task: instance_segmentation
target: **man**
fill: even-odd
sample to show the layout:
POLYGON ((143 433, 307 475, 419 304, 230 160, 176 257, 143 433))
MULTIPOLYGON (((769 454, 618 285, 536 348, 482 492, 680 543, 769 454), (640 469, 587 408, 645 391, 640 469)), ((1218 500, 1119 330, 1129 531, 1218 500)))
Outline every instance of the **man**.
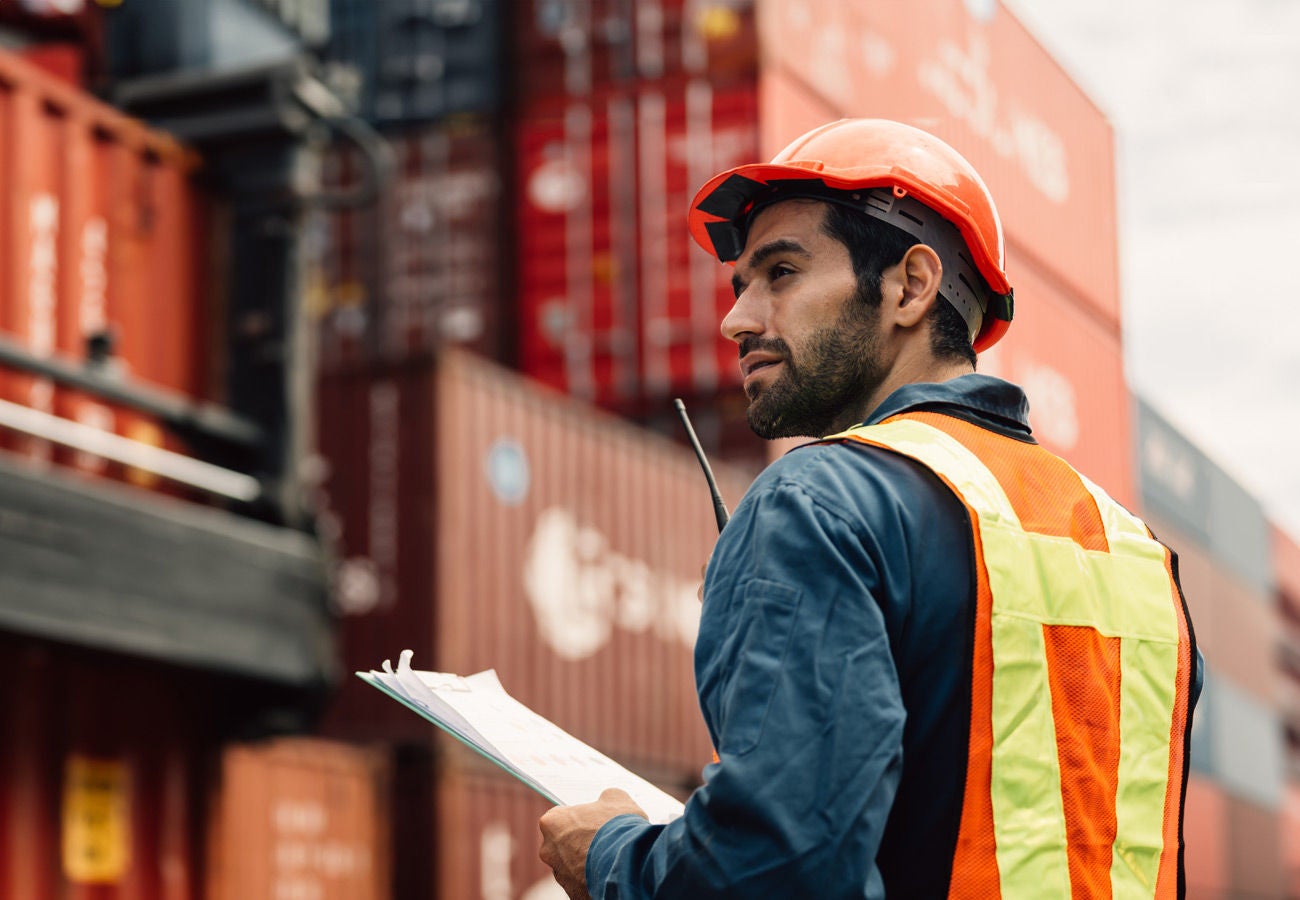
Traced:
POLYGON ((739 347, 751 427, 763 437, 809 435, 823 439, 784 456, 757 479, 717 542, 706 576, 695 669, 701 704, 718 756, 678 821, 652 827, 624 793, 609 790, 597 803, 552 810, 542 818, 542 856, 572 897, 790 898, 889 897, 1175 897, 1183 893, 1181 815, 1198 660, 1171 556, 1133 516, 1032 440, 1024 395, 1015 385, 974 373, 975 355, 1004 334, 1013 313, 1000 222, 986 187, 966 160, 938 139, 903 124, 843 119, 802 136, 771 162, 720 174, 699 191, 691 213, 691 232, 701 244, 735 266, 736 303, 721 328, 739 347))

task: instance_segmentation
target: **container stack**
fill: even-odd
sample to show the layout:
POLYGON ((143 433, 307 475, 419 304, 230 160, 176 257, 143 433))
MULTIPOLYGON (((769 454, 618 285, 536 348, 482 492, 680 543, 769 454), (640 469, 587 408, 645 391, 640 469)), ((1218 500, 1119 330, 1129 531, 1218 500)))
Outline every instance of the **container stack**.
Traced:
MULTIPOLYGON (((504 173, 508 168, 501 146, 503 8, 494 0, 448 4, 403 0, 333 0, 332 37, 326 54, 335 68, 334 81, 352 86, 357 113, 379 129, 392 149, 394 169, 375 202, 316 217, 310 306, 318 324, 320 369, 329 372, 395 364, 429 355, 438 346, 462 346, 493 359, 508 356, 510 323, 502 320, 502 298, 509 257, 503 234, 504 173)), ((364 180, 363 156, 349 145, 339 145, 326 159, 324 178, 330 189, 354 189, 364 180)))
POLYGON ((532 2, 521 5, 515 27, 517 115, 513 124, 516 154, 517 301, 519 305, 519 368, 535 378, 585 400, 630 416, 667 407, 675 395, 708 403, 739 385, 735 350, 718 335, 718 323, 733 301, 726 271, 693 245, 683 223, 693 192, 715 172, 756 159, 758 146, 757 49, 753 4, 747 0, 655 0, 645 4, 532 2))
MULTIPOLYGON (((1177 552, 1182 585, 1206 668, 1203 691, 1194 716, 1188 809, 1185 817, 1189 885, 1209 896, 1283 896, 1284 799, 1288 768, 1282 685, 1278 664, 1282 647, 1277 586, 1294 559, 1275 566, 1273 530, 1259 502, 1146 402, 1134 400, 1135 448, 1141 514, 1157 537, 1177 552)), ((1288 577, 1293 582, 1300 574, 1299 566, 1288 577)))
MULTIPOLYGON (((691 656, 699 609, 697 589, 716 531, 709 495, 690 451, 467 353, 447 351, 431 362, 378 372, 336 373, 321 379, 323 449, 334 473, 325 485, 347 555, 338 580, 342 651, 348 669, 371 669, 411 648, 416 667, 467 674, 494 667, 508 692, 589 744, 679 794, 694 785, 711 752, 695 696, 691 656)), ((358 681, 343 686, 327 717, 327 733, 349 741, 385 743, 402 762, 395 767, 397 793, 421 792, 444 817, 449 803, 474 805, 485 794, 502 813, 484 821, 482 843, 469 848, 489 855, 532 846, 543 802, 470 756, 410 711, 358 681)), ((460 884, 479 877, 479 863, 455 840, 415 827, 395 835, 398 884, 414 885, 434 876, 460 884)), ((719 466, 724 493, 732 504, 742 495, 746 480, 719 466)), ((546 874, 529 852, 517 851, 532 881, 546 874)))
MULTIPOLYGON (((212 313, 208 265, 208 201, 195 180, 199 159, 170 136, 152 129, 22 60, 0 52, 0 196, 4 196, 0 242, 0 333, 39 358, 57 357, 80 365, 93 356, 109 371, 197 400, 213 397, 212 375, 203 362, 211 359, 212 313)), ((115 406, 33 374, 0 370, 0 399, 150 445, 184 451, 156 419, 115 406)), ((158 487, 157 479, 87 453, 59 450, 39 439, 0 435, 2 446, 41 460, 60 462, 93 473, 158 487)))
POLYGON ((848 115, 889 118, 923 127, 950 143, 980 171, 996 201, 1006 233, 1007 270, 1016 293, 1015 320, 1003 341, 981 356, 978 370, 1022 384, 1028 394, 1035 437, 1126 504, 1134 499, 1129 451, 1131 429, 1122 362, 1112 129, 1104 116, 1009 12, 997 5, 928 0, 900 17, 889 5, 779 2, 763 3, 759 23, 763 49, 760 117, 764 156, 771 156, 792 138, 820 123, 848 115))

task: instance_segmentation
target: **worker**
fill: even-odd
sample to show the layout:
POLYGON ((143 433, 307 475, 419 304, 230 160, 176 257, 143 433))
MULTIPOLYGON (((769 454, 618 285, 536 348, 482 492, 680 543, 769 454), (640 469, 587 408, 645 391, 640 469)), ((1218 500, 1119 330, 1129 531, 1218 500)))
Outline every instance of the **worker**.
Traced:
POLYGON ((541 818, 541 856, 571 897, 632 898, 1170 898, 1183 895, 1182 827, 1190 722, 1201 668, 1173 557, 1132 514, 1033 440, 1024 393, 1012 383, 975 373, 976 359, 1005 333, 1014 314, 1000 220, 985 184, 967 160, 934 136, 901 123, 864 119, 833 122, 798 138, 769 163, 719 173, 696 194, 688 222, 695 240, 734 269, 735 301, 721 332, 737 344, 750 425, 762 437, 812 436, 759 475, 721 534, 707 569, 695 659, 697 693, 717 755, 678 820, 653 826, 625 793, 611 789, 594 803, 553 809, 541 818))

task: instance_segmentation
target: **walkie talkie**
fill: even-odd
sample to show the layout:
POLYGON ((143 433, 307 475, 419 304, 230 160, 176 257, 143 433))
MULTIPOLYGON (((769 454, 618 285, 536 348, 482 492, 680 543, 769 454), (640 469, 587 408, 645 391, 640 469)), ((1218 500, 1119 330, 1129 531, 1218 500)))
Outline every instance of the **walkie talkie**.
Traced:
POLYGON ((712 498, 718 529, 720 533, 729 520, 729 514, 705 454, 691 423, 682 400, 675 399, 674 404, 705 476, 712 498))

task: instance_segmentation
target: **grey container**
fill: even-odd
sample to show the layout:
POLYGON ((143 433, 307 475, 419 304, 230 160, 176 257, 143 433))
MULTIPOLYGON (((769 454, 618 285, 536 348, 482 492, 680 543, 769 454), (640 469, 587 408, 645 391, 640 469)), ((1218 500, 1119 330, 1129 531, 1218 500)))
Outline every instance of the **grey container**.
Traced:
POLYGON ((1210 471, 1209 494, 1208 546, 1211 554, 1264 596, 1271 599, 1275 586, 1271 547, 1272 539, 1269 523, 1261 503, 1249 492, 1215 465, 1210 471))
POLYGON ((1143 510, 1168 521, 1187 535, 1204 545, 1208 543, 1209 531, 1212 464, 1203 453, 1143 400, 1134 396, 1134 406, 1136 467, 1143 510))
POLYGON ((1226 678, 1207 672, 1201 696, 1195 711, 1191 741, 1191 767, 1213 778, 1224 789, 1237 797, 1275 810, 1282 803, 1284 790, 1285 755, 1283 725, 1277 713, 1226 678))

